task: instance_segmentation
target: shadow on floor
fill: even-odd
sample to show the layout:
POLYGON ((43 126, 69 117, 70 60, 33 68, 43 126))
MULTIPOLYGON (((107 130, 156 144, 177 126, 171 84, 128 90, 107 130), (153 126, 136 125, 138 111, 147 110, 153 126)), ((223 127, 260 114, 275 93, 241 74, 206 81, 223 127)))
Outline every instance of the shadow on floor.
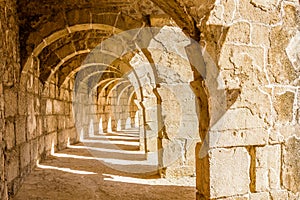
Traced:
POLYGON ((68 149, 55 153, 37 166, 35 170, 26 178, 24 183, 18 193, 13 199, 18 200, 100 200, 172 200, 176 199, 185 200, 195 199, 195 178, 188 177, 177 179, 161 179, 157 174, 157 158, 153 155, 147 156, 132 147, 136 147, 136 140, 139 137, 134 132, 130 133, 130 139, 126 138, 126 132, 122 133, 112 133, 108 134, 110 137, 97 136, 85 139, 97 142, 84 142, 74 145, 70 145, 68 149), (125 142, 134 142, 133 144, 120 146, 122 144, 114 141, 125 142), (102 143, 96 141, 104 141, 102 143))

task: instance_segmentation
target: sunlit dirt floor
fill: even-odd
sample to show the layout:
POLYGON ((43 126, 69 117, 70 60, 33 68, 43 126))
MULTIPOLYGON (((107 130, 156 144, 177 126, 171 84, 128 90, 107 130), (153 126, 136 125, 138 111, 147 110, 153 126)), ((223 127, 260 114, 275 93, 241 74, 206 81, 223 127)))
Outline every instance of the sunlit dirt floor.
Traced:
POLYGON ((40 163, 25 180, 20 190, 14 198, 14 200, 89 200, 97 199, 102 200, 189 200, 195 199, 195 177, 167 178, 159 178, 156 174, 156 166, 157 164, 155 154, 146 156, 143 152, 138 150, 138 136, 136 132, 130 131, 93 136, 85 139, 80 143, 75 145, 71 145, 66 149, 62 151, 54 153, 44 161, 40 163))

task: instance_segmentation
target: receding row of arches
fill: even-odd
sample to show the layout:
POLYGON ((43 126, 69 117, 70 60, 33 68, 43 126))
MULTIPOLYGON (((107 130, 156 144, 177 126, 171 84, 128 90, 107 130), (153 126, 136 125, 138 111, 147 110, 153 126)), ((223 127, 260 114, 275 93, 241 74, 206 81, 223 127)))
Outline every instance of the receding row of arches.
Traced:
POLYGON ((151 9, 146 11, 137 9, 135 14, 130 14, 130 1, 115 7, 104 4, 100 8, 93 4, 85 4, 81 7, 71 6, 66 2, 60 9, 57 3, 51 8, 58 13, 46 12, 49 8, 37 3, 42 9, 29 11, 25 9, 20 15, 24 14, 29 17, 21 23, 21 38, 22 70, 20 83, 20 95, 30 99, 32 105, 24 106, 24 114, 32 119, 31 128, 32 139, 44 137, 46 145, 33 160, 37 160, 50 153, 52 146, 56 151, 66 148, 69 143, 77 143, 95 135, 131 129, 137 130, 139 134, 139 149, 147 154, 156 153, 157 165, 155 169, 162 176, 193 175, 196 169, 196 146, 205 140, 210 121, 208 101, 209 90, 213 90, 219 98, 219 104, 223 106, 224 97, 217 92, 217 85, 214 81, 217 75, 217 68, 209 56, 204 56, 196 36, 197 32, 189 19, 176 17, 151 3, 151 9), (204 69, 208 63, 212 66, 210 70, 204 69), (34 133, 40 128, 39 133, 34 133))

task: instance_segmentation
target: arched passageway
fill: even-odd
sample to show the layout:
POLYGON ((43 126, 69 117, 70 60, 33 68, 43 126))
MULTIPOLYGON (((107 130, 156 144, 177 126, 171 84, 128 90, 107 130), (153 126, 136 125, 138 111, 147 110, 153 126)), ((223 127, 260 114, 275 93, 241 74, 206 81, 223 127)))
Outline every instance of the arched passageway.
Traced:
MULTIPOLYGON (((21 61, 22 65, 20 95, 28 95, 30 88, 26 86, 32 80, 36 81, 31 84, 36 90, 32 98, 41 101, 41 108, 34 108, 29 112, 25 111, 32 119, 36 120, 32 113, 39 113, 41 119, 44 123, 40 135, 31 138, 45 138, 45 145, 30 163, 39 162, 50 155, 56 159, 71 158, 87 159, 92 156, 106 166, 118 171, 143 176, 159 175, 164 177, 185 176, 193 176, 189 182, 194 182, 195 170, 195 145, 200 142, 199 129, 199 103, 190 83, 196 81, 193 71, 198 67, 196 62, 192 68, 187 52, 185 48, 195 42, 183 33, 174 20, 158 7, 151 3, 152 6, 144 10, 142 5, 135 5, 142 7, 134 11, 141 12, 133 15, 127 11, 128 7, 110 8, 109 2, 106 8, 99 8, 97 3, 83 4, 79 7, 66 4, 58 9, 55 4, 51 7, 59 12, 55 15, 34 10, 29 12, 26 7, 20 9, 23 15, 29 15, 21 27, 32 26, 32 31, 25 30, 21 35, 22 39, 21 48, 23 56, 21 61), (76 155, 76 150, 82 150, 82 148, 88 150, 91 156, 76 155), (49 19, 49 23, 39 23, 42 18, 40 14, 49 19), (74 151, 66 154, 59 152, 66 149, 74 151)), ((39 163, 37 168, 46 169, 53 168, 60 170, 68 167, 45 166, 39 163)), ((36 2, 36 6, 48 9, 36 2)), ((33 123, 32 131, 36 128, 33 123)))
MULTIPOLYGON (((295 199, 299 198, 299 172, 298 168, 299 132, 299 52, 299 2, 290 0, 262 2, 256 0, 214 1, 159 0, 145 1, 130 0, 108 1, 47 1, 5 0, 0 3, 1 52, 2 57, 0 75, 4 78, 0 82, 0 123, 2 140, 0 157, 2 164, 0 182, 2 199, 9 199, 19 193, 15 198, 36 198, 48 190, 52 196, 58 187, 51 188, 52 183, 60 185, 64 179, 67 192, 78 188, 78 198, 85 196, 92 199, 115 198, 147 198, 150 193, 142 194, 130 189, 127 196, 116 194, 116 190, 108 188, 123 187, 121 191, 126 193, 130 180, 135 188, 155 191, 160 190, 153 199, 190 199, 196 189, 197 199, 295 199), (168 181, 174 181, 174 177, 180 177, 175 185, 184 185, 184 188, 174 186, 157 188, 154 184, 168 185, 168 181), (74 178, 81 187, 86 187, 90 192, 85 193, 72 183, 74 178), (84 176, 86 181, 82 185, 77 181, 84 176), (44 178, 40 188, 33 188, 44 178), (59 173, 61 179, 55 179, 55 172, 59 173), (170 191, 177 191, 172 194, 165 194, 170 191), (140 186, 141 182, 148 186, 140 186)), ((70 193, 61 198, 72 199, 70 193)))

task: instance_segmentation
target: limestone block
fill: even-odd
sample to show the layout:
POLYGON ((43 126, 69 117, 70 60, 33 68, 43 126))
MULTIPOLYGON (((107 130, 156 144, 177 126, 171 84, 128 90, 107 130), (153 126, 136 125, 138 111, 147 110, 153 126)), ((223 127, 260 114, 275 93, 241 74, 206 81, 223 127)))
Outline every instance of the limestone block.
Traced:
POLYGON ((36 114, 34 106, 34 100, 32 99, 33 100, 29 101, 28 109, 27 124, 27 140, 30 140, 36 137, 36 131, 37 125, 36 114))
POLYGON ((164 26, 160 31, 155 37, 155 40, 151 41, 151 42, 149 46, 150 49, 159 49, 164 50, 171 53, 178 53, 181 57, 186 58, 187 58, 187 56, 185 52, 185 46, 189 45, 190 41, 188 37, 184 34, 180 28, 168 26, 164 26))
POLYGON ((280 137, 281 135, 282 140, 280 140, 281 143, 283 139, 286 139, 290 138, 292 136, 300 137, 300 124, 294 124, 296 125, 288 124, 284 125, 278 124, 279 125, 275 126, 276 128, 276 132, 277 130, 279 135, 280 133, 280 137))
POLYGON ((256 163, 255 168, 256 166, 255 173, 256 175, 255 180, 256 186, 255 184, 255 189, 257 192, 261 192, 268 191, 270 187, 270 189, 280 189, 280 185, 281 163, 281 146, 279 145, 272 145, 274 146, 257 147, 256 150, 256 163))
POLYGON ((270 0, 266 1, 260 0, 250 0, 252 1, 246 0, 240 0, 238 9, 242 19, 267 24, 274 24, 279 22, 280 20, 280 13, 278 9, 276 9, 277 4, 276 0, 270 0))
POLYGON ((51 85, 47 82, 45 82, 44 85, 44 89, 43 89, 41 94, 42 94, 43 97, 49 97, 50 95, 50 89, 49 91, 50 86, 48 85, 51 85))
POLYGON ((49 115, 53 114, 53 105, 52 100, 48 99, 46 101, 46 113, 44 114, 49 115))
POLYGON ((223 18, 225 23, 231 23, 233 19, 236 19, 238 17, 236 11, 238 7, 237 2, 233 0, 229 0, 231 1, 220 1, 222 2, 221 5, 222 5, 224 10, 223 14, 223 18))
POLYGON ((155 39, 150 42, 149 49, 152 55, 154 62, 156 63, 158 76, 159 80, 164 83, 171 83, 178 82, 176 83, 185 82, 190 82, 193 75, 187 56, 185 49, 186 46, 190 44, 189 38, 185 36, 183 32, 179 29, 173 27, 169 27, 165 26, 165 27, 161 29, 159 33, 155 37, 155 39), (186 65, 186 68, 181 67, 186 65))
POLYGON ((294 5, 288 2, 284 2, 283 5, 284 16, 283 17, 283 26, 287 28, 291 29, 298 26, 299 21, 299 8, 297 7, 297 3, 299 6, 299 3, 298 2, 294 2, 294 5))
MULTIPOLYGON (((248 107, 253 115, 258 115, 260 119, 261 119, 266 123, 264 124, 270 123, 273 119, 271 113, 271 109, 272 109, 271 105, 272 97, 272 91, 266 88, 258 86, 251 86, 247 84, 247 86, 245 85, 242 90, 237 99, 231 107, 232 108, 244 107, 248 107)), ((260 78, 258 74, 257 75, 258 80, 260 78)), ((264 84, 262 80, 260 84, 264 84)), ((267 79, 262 78, 265 80, 267 79)), ((226 95, 229 96, 230 98, 230 95, 226 95)))
POLYGON ((157 107, 152 107, 154 108, 149 108, 145 110, 145 116, 146 120, 150 122, 157 121, 157 107))
POLYGON ((258 7, 263 10, 268 10, 273 8, 271 7, 276 7, 278 5, 279 1, 277 0, 252 0, 250 1, 254 6, 258 7))
POLYGON ((270 193, 271 199, 285 200, 289 199, 288 196, 288 192, 284 190, 274 190, 276 191, 271 191, 270 193))
POLYGON ((57 129, 57 117, 55 116, 46 116, 46 122, 47 126, 46 129, 48 133, 51 132, 56 131, 57 129))
POLYGON ((273 27, 271 30, 270 37, 271 47, 269 51, 268 57, 269 63, 267 70, 268 69, 269 76, 272 83, 283 84, 289 84, 299 77, 298 73, 293 66, 290 60, 286 51, 291 39, 295 36, 297 32, 296 29, 289 29, 286 27, 276 26, 278 27, 273 27))
POLYGON ((165 170, 164 174, 165 172, 164 176, 167 177, 178 177, 189 176, 193 176, 195 172, 195 170, 193 166, 183 165, 172 165, 174 166, 170 166, 165 170))
POLYGON ((37 137, 43 134, 43 120, 41 116, 37 116, 37 128, 36 133, 37 137))
POLYGON ((249 200, 250 198, 249 199, 249 194, 244 194, 246 195, 238 195, 229 197, 219 198, 217 199, 220 200, 249 200))
POLYGON ((239 130, 225 131, 217 132, 213 131, 209 132, 209 145, 211 148, 218 147, 232 147, 237 146, 262 145, 266 145, 268 141, 269 136, 268 135, 268 131, 263 128, 256 128, 258 129, 243 130, 239 130))
MULTIPOLYGON (((210 24, 222 24, 223 20, 224 7, 221 5, 215 5, 214 9, 212 10, 207 23, 210 24)), ((231 2, 233 2, 232 0, 231 2)), ((229 20, 231 20, 230 18, 229 20)))
POLYGON ((295 36, 291 39, 286 49, 286 52, 289 59, 295 69, 295 70, 299 71, 300 69, 300 32, 298 31, 295 36))
POLYGON ((156 131, 152 131, 146 130, 146 136, 147 150, 151 152, 153 152, 157 151, 157 140, 158 140, 157 138, 158 136, 156 131))
POLYGON ((209 151, 210 169, 210 180, 211 198, 225 197, 239 194, 243 194, 247 193, 249 189, 250 177, 249 173, 250 161, 250 157, 246 149, 241 147, 229 149, 213 149, 209 151))
POLYGON ((78 142, 78 138, 79 138, 77 134, 76 128, 74 127, 72 127, 68 129, 70 139, 70 143, 73 144, 77 142, 78 142))
POLYGON ((16 132, 16 145, 18 145, 25 142, 26 140, 26 132, 27 128, 26 125, 27 125, 26 121, 26 117, 18 117, 16 120, 16 124, 15 128, 16 132))
POLYGON ((42 136, 38 138, 38 152, 39 158, 43 156, 45 149, 45 136, 42 136))
POLYGON ((4 131, 5 129, 4 135, 3 137, 6 144, 6 148, 9 150, 14 147, 15 147, 15 132, 14 123, 7 121, 5 127, 4 131))
POLYGON ((49 86, 49 97, 51 98, 55 98, 56 94, 56 88, 54 84, 50 83, 49 86))
POLYGON ((185 152, 186 154, 185 143, 186 141, 183 139, 174 139, 170 140, 166 139, 162 139, 162 144, 163 148, 162 153, 163 165, 164 167, 168 167, 172 165, 178 166, 179 165, 183 165, 183 164, 185 160, 185 152))
POLYGON ((30 143, 24 143, 20 148, 20 168, 23 169, 29 164, 31 159, 30 158, 30 143))
POLYGON ((24 91, 19 91, 18 96, 18 111, 19 115, 23 115, 24 116, 27 112, 27 99, 26 92, 24 91))
POLYGON ((34 93, 34 75, 32 73, 32 72, 26 74, 27 76, 27 80, 26 84, 27 88, 26 86, 26 91, 30 93, 34 93))
POLYGON ((18 177, 19 173, 19 152, 13 151, 14 152, 10 152, 7 156, 5 167, 5 176, 8 183, 9 181, 9 183, 14 180, 14 179, 18 177))
POLYGON ((40 86, 41 83, 39 79, 39 77, 35 77, 34 80, 34 87, 35 85, 34 90, 34 92, 37 96, 39 94, 40 88, 42 88, 41 84, 40 86))
POLYGON ((69 135, 70 129, 66 129, 57 133, 58 137, 57 140, 58 146, 58 150, 60 150, 66 148, 67 146, 68 139, 70 134, 69 135))
POLYGON ((192 138, 194 139, 199 138, 199 120, 198 118, 194 118, 194 120, 188 120, 184 117, 186 116, 182 116, 183 119, 182 120, 180 123, 180 125, 178 133, 176 136, 176 138, 192 138))
POLYGON ((270 45, 269 39, 270 33, 270 28, 267 26, 262 25, 258 24, 252 24, 251 39, 252 44, 257 45, 261 45, 267 47, 271 46, 270 45))
POLYGON ((288 199, 291 200, 298 200, 300 197, 300 193, 296 193, 296 194, 292 192, 289 191, 288 194, 288 199))
POLYGON ((5 117, 11 117, 16 115, 17 114, 17 110, 18 106, 17 93, 15 90, 11 89, 5 89, 4 91, 4 95, 5 111, 5 117))
POLYGON ((192 166, 194 169, 195 171, 195 151, 197 143, 201 140, 199 139, 186 139, 185 148, 185 159, 184 164, 188 166, 192 166))
POLYGON ((268 192, 262 192, 260 193, 251 193, 250 195, 250 199, 248 200, 259 200, 257 199, 262 200, 270 200, 270 197, 268 192))
POLYGON ((52 149, 54 147, 56 147, 57 141, 57 132, 53 132, 45 136, 45 150, 48 154, 52 149))
POLYGON ((226 44, 221 49, 220 59, 218 63, 220 65, 221 69, 235 69, 235 73, 231 75, 235 75, 241 79, 241 81, 253 81, 251 82, 256 81, 257 83, 257 78, 249 80, 241 75, 248 76, 252 74, 254 69, 255 70, 261 73, 265 63, 264 58, 264 49, 259 47, 237 46, 238 45, 226 44))
POLYGON ((212 131, 219 131, 232 130, 260 128, 263 127, 263 121, 258 116, 252 115, 249 109, 232 109, 234 110, 229 109, 215 124, 212 125, 211 130, 212 131))
POLYGON ((38 152, 39 154, 38 149, 38 145, 39 147, 38 142, 40 140, 36 139, 34 141, 33 139, 30 143, 30 162, 31 160, 32 164, 36 164, 36 162, 38 158, 38 152))
POLYGON ((66 123, 65 118, 67 117, 63 116, 59 116, 57 117, 58 121, 58 130, 61 130, 66 128, 66 123))
POLYGON ((239 22, 237 23, 236 23, 231 26, 230 27, 228 33, 227 32, 226 42, 232 42, 243 43, 248 44, 250 41, 250 24, 245 22, 239 22))
POLYGON ((300 191, 300 173, 299 169, 300 163, 300 139, 294 136, 294 137, 289 138, 286 142, 283 147, 283 170, 282 174, 283 186, 290 191, 296 193, 300 191))
POLYGON ((54 100, 53 103, 53 109, 55 114, 64 114, 64 103, 63 102, 58 100, 54 100))
POLYGON ((295 94, 292 92, 286 91, 288 92, 282 93, 284 94, 278 93, 280 94, 275 94, 275 97, 274 108, 277 114, 277 119, 278 117, 279 122, 285 123, 286 122, 291 122, 293 119, 293 109, 295 97, 295 94))

